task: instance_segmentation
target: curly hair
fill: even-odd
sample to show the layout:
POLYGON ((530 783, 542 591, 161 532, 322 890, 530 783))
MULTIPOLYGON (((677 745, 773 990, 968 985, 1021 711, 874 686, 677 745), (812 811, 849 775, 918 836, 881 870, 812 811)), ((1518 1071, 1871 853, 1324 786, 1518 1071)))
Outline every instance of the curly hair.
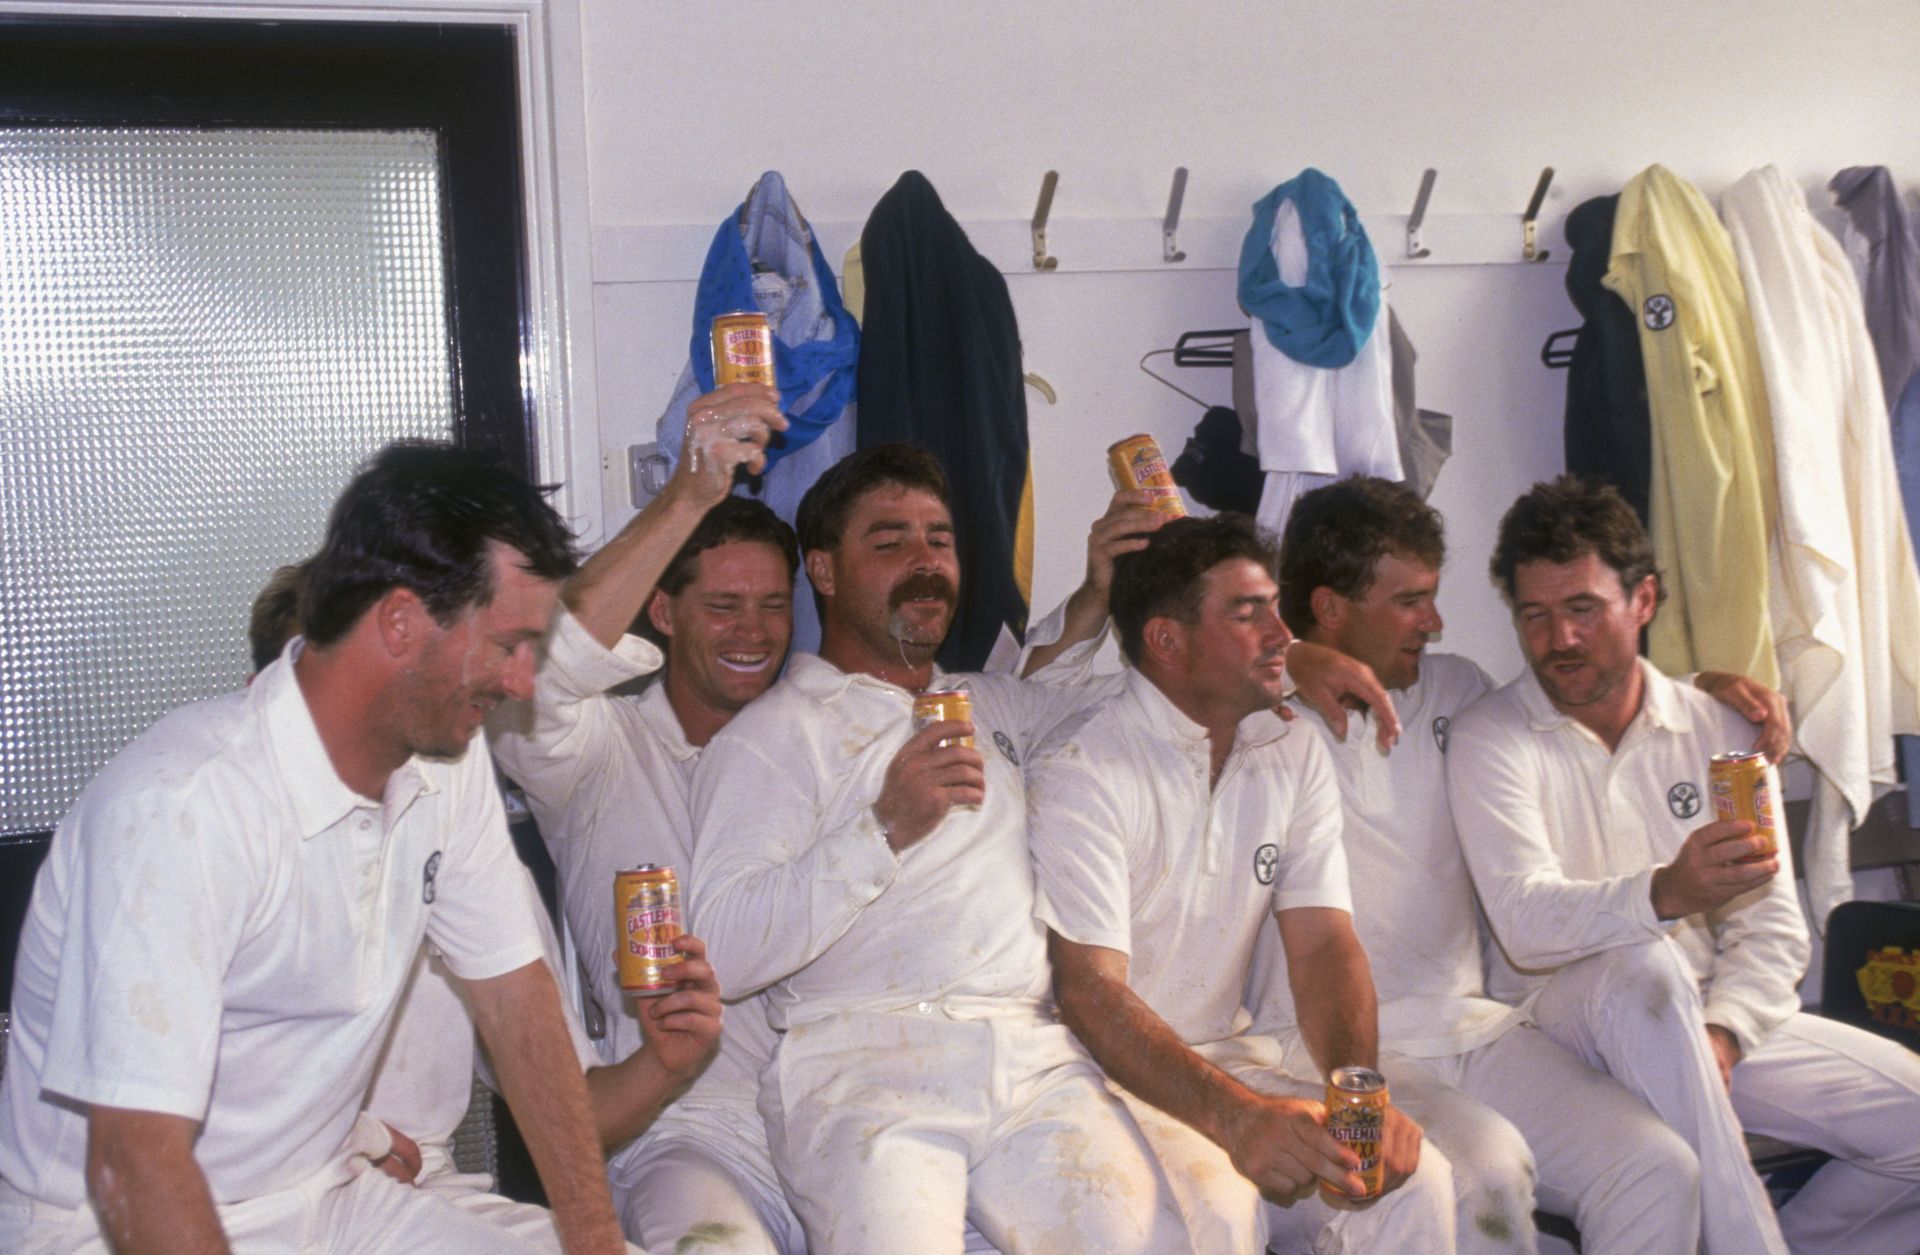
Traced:
POLYGON ((1144 549, 1116 557, 1109 599, 1110 611, 1124 656, 1137 665, 1144 651, 1144 628, 1152 618, 1167 617, 1191 624, 1199 618, 1203 577, 1219 563, 1237 558, 1250 559, 1272 575, 1279 559, 1270 534, 1259 528, 1253 519, 1243 514, 1224 513, 1210 518, 1190 517, 1173 520, 1154 532, 1144 549))
POLYGON ((1378 477, 1355 475, 1306 493, 1296 501, 1285 526, 1280 547, 1280 614, 1291 631, 1301 636, 1317 624, 1310 604, 1314 590, 1323 586, 1350 600, 1364 596, 1374 579, 1379 558, 1391 554, 1438 569, 1445 559, 1444 526, 1440 515, 1410 488, 1378 477))
POLYGON ((1516 595, 1514 576, 1517 567, 1538 560, 1562 565, 1593 553, 1618 575, 1628 594, 1650 575, 1655 581, 1657 601, 1666 599, 1666 592, 1647 531, 1636 513, 1612 484, 1568 474, 1536 484, 1515 501, 1502 519, 1489 568, 1490 577, 1511 607, 1516 595))

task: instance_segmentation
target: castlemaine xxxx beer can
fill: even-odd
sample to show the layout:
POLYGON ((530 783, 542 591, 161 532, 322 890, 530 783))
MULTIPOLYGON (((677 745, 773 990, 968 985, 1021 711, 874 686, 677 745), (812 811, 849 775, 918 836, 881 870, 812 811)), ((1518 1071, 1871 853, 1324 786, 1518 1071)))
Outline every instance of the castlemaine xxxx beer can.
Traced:
MULTIPOLYGON (((1385 1113, 1389 1103, 1389 1089, 1382 1075, 1373 1069, 1361 1067, 1341 1067, 1329 1074, 1326 1103, 1328 1132, 1361 1161, 1357 1173, 1366 1184, 1368 1198, 1379 1196, 1384 1186, 1383 1142, 1385 1113)), ((1320 1183, 1321 1191, 1334 1198, 1352 1198, 1348 1194, 1324 1181, 1320 1183)))
MULTIPOLYGON (((933 724, 946 721, 971 721, 970 697, 964 690, 928 690, 916 696, 913 703, 913 728, 916 733, 933 724)), ((940 743, 941 749, 953 745, 974 746, 973 736, 963 736, 943 739, 940 743)))
POLYGON ((1774 801, 1767 774, 1767 762, 1762 752, 1750 750, 1715 754, 1710 760, 1710 791, 1716 820, 1745 820, 1753 825, 1753 835, 1763 842, 1764 848, 1744 862, 1760 861, 1775 856, 1778 847, 1774 813, 1774 801))
POLYGON ((685 959, 671 944, 684 933, 677 876, 671 867, 644 864, 634 869, 615 873, 616 936, 619 940, 617 964, 621 990, 636 997, 658 996, 672 991, 679 983, 673 969, 685 959))
POLYGON ((716 315, 711 324, 712 361, 716 387, 739 381, 777 386, 772 335, 767 317, 758 311, 738 311, 716 315))
POLYGON ((1144 490, 1154 495, 1150 508, 1177 517, 1185 517, 1186 512, 1164 456, 1154 438, 1144 433, 1128 437, 1110 447, 1108 453, 1111 474, 1117 490, 1144 490))

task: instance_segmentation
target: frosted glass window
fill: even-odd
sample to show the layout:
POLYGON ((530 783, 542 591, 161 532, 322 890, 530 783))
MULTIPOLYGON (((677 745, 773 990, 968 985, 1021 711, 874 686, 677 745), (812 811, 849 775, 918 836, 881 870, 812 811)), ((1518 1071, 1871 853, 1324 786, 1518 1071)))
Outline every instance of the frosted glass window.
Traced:
POLYGON ((92 774, 128 741, 176 705, 238 687, 249 673, 246 610, 270 571, 315 549, 331 502, 357 463, 390 438, 451 433, 453 400, 436 139, 428 132, 124 129, 0 127, 0 834, 53 827, 92 774))

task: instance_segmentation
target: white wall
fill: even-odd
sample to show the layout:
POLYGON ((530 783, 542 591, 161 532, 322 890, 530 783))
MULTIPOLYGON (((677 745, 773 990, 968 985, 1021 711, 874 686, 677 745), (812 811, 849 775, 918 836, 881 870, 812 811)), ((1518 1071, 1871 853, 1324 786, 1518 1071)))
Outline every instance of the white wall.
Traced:
MULTIPOLYGON (((1058 407, 1029 392, 1040 516, 1036 603, 1051 604, 1077 580, 1085 525, 1105 500, 1101 452, 1111 440, 1143 428, 1177 449, 1199 410, 1138 372, 1138 358, 1186 330, 1238 323, 1229 258, 1251 201, 1307 163, 1334 174, 1366 215, 1394 275, 1392 297, 1420 353, 1421 404, 1456 414, 1456 449, 1433 498, 1449 519, 1453 557, 1442 599, 1450 645, 1504 677, 1519 667, 1506 619, 1485 584, 1485 559, 1499 513, 1531 480, 1558 471, 1564 378, 1536 361, 1544 334, 1577 321, 1563 294, 1559 221, 1570 207, 1660 160, 1714 194, 1754 165, 1777 162, 1824 206, 1824 179, 1848 163, 1888 163, 1902 179, 1920 178, 1920 93, 1913 67, 1920 8, 1907 0, 1800 3, 1424 3, 1115 5, 1099 2, 920 4, 582 0, 599 395, 608 528, 625 521, 624 447, 646 440, 684 359, 697 253, 762 170, 778 168, 827 241, 843 245, 901 170, 918 167, 1009 278, 1030 368, 1057 386, 1058 407), (1455 216, 1459 248, 1435 225, 1428 262, 1401 262, 1397 226, 1427 165, 1440 171, 1430 214, 1455 216), (1192 170, 1184 215, 1197 246, 1185 266, 1160 265, 1157 224, 1175 165, 1192 170), (1063 272, 1035 275, 1020 255, 1043 171, 1061 172, 1050 242, 1063 272), (1519 213, 1543 165, 1559 170, 1542 223, 1554 262, 1519 265, 1519 213), (1138 236, 1139 254, 1118 259, 1113 238, 1138 236)), ((1226 371, 1178 371, 1187 390, 1225 402, 1226 371)))

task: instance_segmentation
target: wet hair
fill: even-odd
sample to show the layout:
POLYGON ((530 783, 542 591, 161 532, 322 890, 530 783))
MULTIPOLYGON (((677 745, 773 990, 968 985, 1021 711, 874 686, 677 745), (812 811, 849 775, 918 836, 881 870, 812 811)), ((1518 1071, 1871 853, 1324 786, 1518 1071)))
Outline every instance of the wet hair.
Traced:
POLYGON ((1489 569, 1490 577, 1511 607, 1515 598, 1514 574, 1519 566, 1536 560, 1562 565, 1593 553, 1617 574, 1629 595, 1648 576, 1654 577, 1658 601, 1667 596, 1649 537, 1637 514, 1613 485, 1573 475, 1564 475, 1535 484, 1512 505, 1501 521, 1489 569))
MULTIPOLYGON (((696 578, 698 556, 707 551, 734 542, 765 544, 777 552, 785 562, 790 583, 797 573, 799 558, 794 530, 762 502, 739 496, 728 496, 709 510, 670 561, 654 587, 672 597, 682 592, 696 578)), ((664 637, 654 628, 644 603, 630 630, 664 646, 664 637)))
POLYGON ((1249 559, 1273 575, 1279 559, 1271 536, 1244 514, 1224 513, 1210 518, 1191 517, 1174 520, 1153 533, 1145 549, 1116 557, 1109 600, 1123 655, 1137 665, 1144 654, 1144 628, 1152 618, 1169 617, 1189 624, 1198 620, 1204 575, 1221 563, 1233 559, 1249 559))
POLYGON ((552 488, 534 486, 495 452, 459 448, 450 443, 409 440, 387 445, 356 474, 332 509, 322 549, 312 558, 299 616, 308 642, 322 648, 342 638, 371 606, 394 587, 413 590, 437 622, 447 626, 464 609, 489 604, 495 591, 489 547, 495 541, 517 552, 522 569, 544 580, 562 580, 578 568, 572 534, 546 499, 552 488))
POLYGON ((804 494, 796 515, 798 542, 803 554, 818 549, 832 549, 838 546, 855 502, 874 487, 893 485, 927 492, 950 505, 948 478, 936 458, 922 447, 894 441, 859 450, 830 467, 804 494))
POLYGON ((300 604, 311 562, 310 558, 298 563, 277 567, 255 598, 250 609, 248 639, 254 672, 262 670, 276 660, 289 640, 300 631, 300 604))
POLYGON ((1285 525, 1280 547, 1280 612, 1289 629, 1299 636, 1318 625, 1311 607, 1312 592, 1323 586, 1350 600, 1364 596, 1373 583, 1379 558, 1390 554, 1438 569, 1445 559, 1444 525, 1439 514, 1407 486, 1371 476, 1355 475, 1306 493, 1296 501, 1285 525))

